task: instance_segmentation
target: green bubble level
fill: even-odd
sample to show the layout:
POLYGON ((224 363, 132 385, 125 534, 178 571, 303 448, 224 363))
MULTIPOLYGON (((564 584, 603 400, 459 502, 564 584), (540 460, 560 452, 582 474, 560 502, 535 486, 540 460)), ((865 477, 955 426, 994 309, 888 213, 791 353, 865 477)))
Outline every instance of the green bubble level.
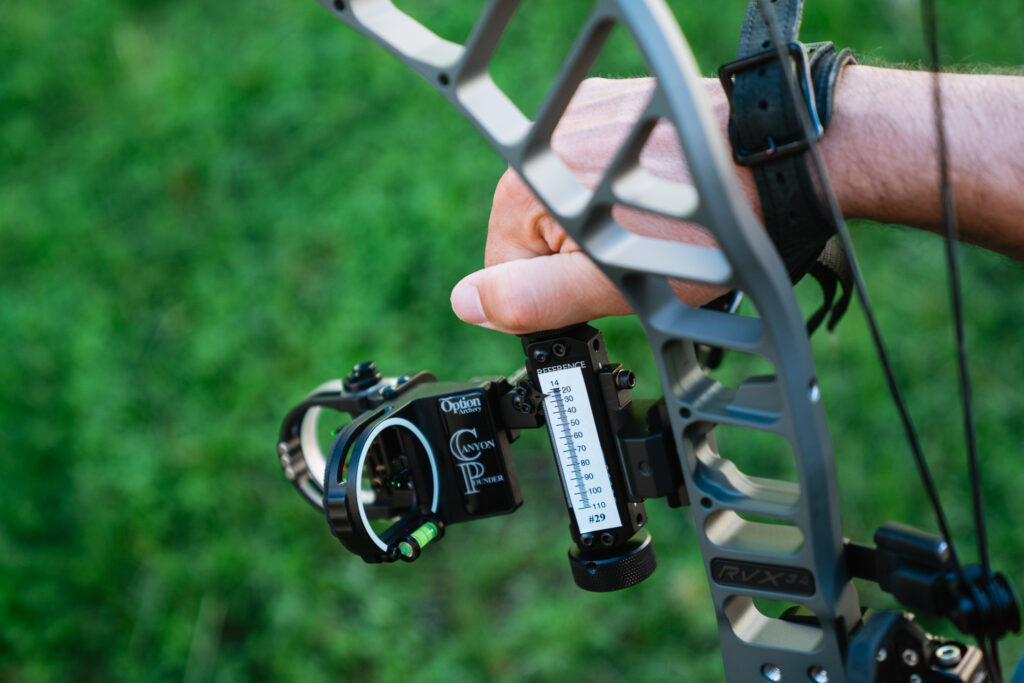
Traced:
POLYGON ((439 530, 437 526, 432 522, 427 522, 420 527, 411 534, 411 537, 417 541, 421 548, 425 546, 431 541, 437 537, 439 530))

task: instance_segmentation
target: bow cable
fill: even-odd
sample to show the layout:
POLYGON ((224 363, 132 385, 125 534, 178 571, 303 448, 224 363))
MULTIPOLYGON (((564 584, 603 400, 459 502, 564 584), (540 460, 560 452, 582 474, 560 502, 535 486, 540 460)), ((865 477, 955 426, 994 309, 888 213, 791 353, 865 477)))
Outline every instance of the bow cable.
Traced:
MULTIPOLYGON (((799 87, 791 70, 783 68, 782 72, 790 95, 797 104, 794 108, 804 137, 809 143, 808 151, 827 210, 843 247, 886 382, 898 413, 957 577, 963 588, 975 598, 977 590, 968 579, 954 544, 945 512, 906 403, 895 377, 856 256, 852 241, 827 174, 823 157, 815 139, 809 113, 800 105, 799 87)), ((951 247, 947 244, 947 258, 950 262, 960 375, 968 439, 976 525, 981 517, 980 490, 972 412, 970 408, 970 387, 966 364, 966 345, 963 339, 963 320, 955 244, 951 247)), ((935 34, 933 0, 924 0, 929 20, 925 26, 933 52, 933 98, 936 103, 936 127, 939 133, 940 177, 944 217, 947 229, 947 242, 956 240, 956 227, 949 178, 944 130, 939 105, 941 98, 938 88, 937 40, 935 34)), ((757 0, 770 32, 780 64, 786 64, 788 59, 784 40, 771 5, 776 0, 757 0)), ((1001 683, 994 637, 990 650, 989 640, 979 635, 978 642, 992 683, 1001 683)), ((979 550, 985 549, 982 558, 985 576, 990 576, 983 522, 979 529, 979 550)))

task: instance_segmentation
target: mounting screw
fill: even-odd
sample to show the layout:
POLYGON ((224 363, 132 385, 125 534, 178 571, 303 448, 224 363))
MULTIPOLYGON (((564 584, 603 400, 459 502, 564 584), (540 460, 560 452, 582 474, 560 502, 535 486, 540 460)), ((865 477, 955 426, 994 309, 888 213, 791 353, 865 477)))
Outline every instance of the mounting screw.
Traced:
POLYGON ((532 357, 535 362, 539 364, 543 364, 546 363, 549 357, 548 350, 542 347, 540 348, 535 348, 532 352, 532 357))
POLYGON ((962 651, 959 645, 952 643, 948 643, 938 647, 935 651, 935 656, 940 666, 948 668, 954 666, 960 662, 962 657, 962 651))
POLYGON ((761 674, 766 680, 775 683, 782 681, 782 673, 779 667, 771 663, 766 663, 761 668, 761 674))
POLYGON ((592 547, 595 541, 593 534, 583 534, 580 539, 580 543, 585 547, 592 547))
POLYGON ((909 667, 916 667, 920 660, 920 656, 917 651, 907 648, 901 654, 902 661, 909 667))
POLYGON ((600 540, 603 546, 611 546, 615 540, 614 535, 608 532, 601 533, 600 540))
POLYGON ((552 345, 552 351, 556 357, 563 357, 567 354, 567 349, 564 343, 557 342, 552 345))
POLYGON ((623 390, 633 389, 636 385, 636 377, 634 372, 626 369, 619 369, 614 376, 616 389, 623 390))
POLYGON ((885 661, 888 656, 887 650, 884 648, 882 648, 877 651, 875 658, 877 660, 875 661, 880 663, 885 661))
POLYGON ((811 667, 808 672, 809 678, 816 683, 828 683, 829 679, 827 672, 825 669, 819 666, 811 667))

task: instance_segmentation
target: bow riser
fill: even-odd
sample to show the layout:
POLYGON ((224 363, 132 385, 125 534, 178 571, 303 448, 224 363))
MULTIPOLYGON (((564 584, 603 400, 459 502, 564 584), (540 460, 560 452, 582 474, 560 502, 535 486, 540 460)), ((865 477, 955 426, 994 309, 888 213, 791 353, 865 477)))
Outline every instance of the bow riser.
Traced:
POLYGON ((383 46, 430 83, 471 123, 527 184, 566 231, 624 294, 644 326, 661 375, 719 625, 727 681, 751 681, 776 667, 788 678, 823 668, 831 681, 844 681, 844 646, 861 613, 845 568, 833 456, 809 344, 788 277, 765 232, 743 198, 691 53, 668 8, 658 0, 597 2, 533 121, 524 116, 488 75, 488 66, 504 30, 520 6, 517 0, 489 2, 463 46, 443 40, 384 0, 358 0, 341 5, 319 0, 335 16, 383 46), (655 93, 601 181, 592 189, 581 184, 551 148, 551 135, 614 25, 624 27, 635 40, 657 82, 655 93), (798 483, 749 477, 717 453, 712 430, 719 423, 780 436, 794 452, 798 483), (611 206, 618 204, 698 224, 713 234, 719 249, 664 241, 631 234, 611 218, 611 206), (658 120, 670 121, 676 130, 697 190, 645 174, 637 162, 646 134, 658 120), (767 359, 776 370, 773 378, 750 378, 732 390, 702 371, 693 350, 695 342, 735 350, 767 359), (667 277, 742 290, 753 300, 760 317, 744 317, 691 307, 675 298, 667 277), (765 617, 752 604, 755 597, 802 605, 816 616, 819 626, 765 617), (779 524, 750 521, 750 517, 777 520, 779 524))

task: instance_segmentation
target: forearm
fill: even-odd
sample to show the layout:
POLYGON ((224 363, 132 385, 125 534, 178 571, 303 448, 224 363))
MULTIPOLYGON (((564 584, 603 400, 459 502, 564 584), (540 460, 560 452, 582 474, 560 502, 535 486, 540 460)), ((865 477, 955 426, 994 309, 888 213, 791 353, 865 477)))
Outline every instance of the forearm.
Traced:
MULTIPOLYGON (((940 185, 931 73, 853 65, 846 68, 836 92, 834 118, 820 145, 837 199, 845 217, 901 224, 937 231, 942 231, 940 185)), ((1024 261, 1024 77, 956 74, 943 74, 941 79, 948 158, 961 239, 1024 261)), ((704 86, 725 137, 730 109, 718 79, 707 79, 704 86)), ((760 217, 760 204, 750 168, 736 166, 735 171, 749 202, 760 217)), ((659 165, 661 158, 679 153, 669 129, 661 127, 662 146, 643 161, 659 165)), ((640 99, 643 90, 627 80, 615 100, 640 99)))
MULTIPOLYGON (((844 216, 941 230, 940 186, 930 73, 852 66, 847 68, 837 93, 835 117, 820 145, 844 216)), ((946 74, 941 77, 946 137, 960 238, 1024 261, 1024 77, 946 74)))

